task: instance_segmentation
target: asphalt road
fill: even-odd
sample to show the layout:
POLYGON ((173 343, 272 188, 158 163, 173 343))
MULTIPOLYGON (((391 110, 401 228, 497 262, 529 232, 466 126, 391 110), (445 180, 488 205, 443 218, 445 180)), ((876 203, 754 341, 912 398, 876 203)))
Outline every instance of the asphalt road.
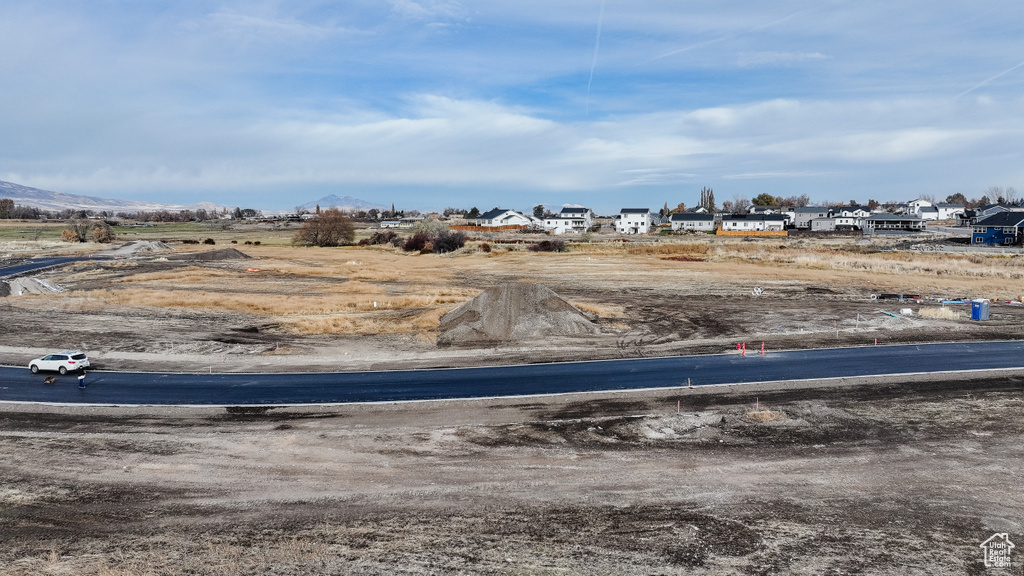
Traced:
POLYGON ((770 352, 763 356, 751 351, 744 357, 738 354, 435 370, 335 373, 270 374, 168 374, 95 371, 87 374, 86 389, 78 389, 75 375, 56 376, 54 384, 43 384, 44 373, 34 375, 26 368, 0 366, 0 401, 111 404, 200 405, 269 405, 487 397, 685 386, 688 378, 693 386, 784 380, 1000 368, 1024 367, 1024 342, 975 342, 770 352))
POLYGON ((88 256, 74 256, 70 257, 55 257, 35 258, 17 265, 0 268, 0 278, 5 278, 43 269, 66 264, 77 261, 87 260, 108 259, 104 257, 88 256))

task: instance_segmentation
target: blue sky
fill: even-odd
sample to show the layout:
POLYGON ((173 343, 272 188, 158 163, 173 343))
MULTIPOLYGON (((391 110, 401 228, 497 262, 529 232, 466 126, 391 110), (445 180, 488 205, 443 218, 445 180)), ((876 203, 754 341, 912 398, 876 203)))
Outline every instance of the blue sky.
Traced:
POLYGON ((1024 186, 1024 3, 997 0, 981 3, 942 1, 580 1, 560 2, 348 1, 344 2, 62 1, 0 2, 0 180, 69 193, 183 204, 205 201, 265 209, 287 209, 332 193, 415 209, 582 204, 603 212, 697 202, 702 186, 712 187, 719 202, 738 196, 806 194, 816 201, 908 200, 921 195, 979 197, 989 186, 1024 186))

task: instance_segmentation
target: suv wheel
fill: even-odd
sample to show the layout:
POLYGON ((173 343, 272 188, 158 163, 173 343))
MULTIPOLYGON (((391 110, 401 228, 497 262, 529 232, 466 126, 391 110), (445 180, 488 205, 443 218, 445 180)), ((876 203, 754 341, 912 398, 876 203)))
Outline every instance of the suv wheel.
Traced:
POLYGON ((31 372, 34 374, 38 373, 39 369, 38 366, 37 366, 33 364, 30 367, 31 372))
POLYGON ((67 368, 64 366, 60 366, 59 368, 59 372, 61 375, 65 375, 67 372, 67 368))

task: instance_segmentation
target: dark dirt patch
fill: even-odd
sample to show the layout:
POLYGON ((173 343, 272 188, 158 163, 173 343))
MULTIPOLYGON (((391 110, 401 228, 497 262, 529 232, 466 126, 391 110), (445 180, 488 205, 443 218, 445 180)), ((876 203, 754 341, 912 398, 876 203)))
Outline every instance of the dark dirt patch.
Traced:
POLYGON ((221 249, 199 253, 171 255, 167 257, 168 260, 189 261, 217 261, 239 259, 251 259, 252 257, 234 248, 221 249))

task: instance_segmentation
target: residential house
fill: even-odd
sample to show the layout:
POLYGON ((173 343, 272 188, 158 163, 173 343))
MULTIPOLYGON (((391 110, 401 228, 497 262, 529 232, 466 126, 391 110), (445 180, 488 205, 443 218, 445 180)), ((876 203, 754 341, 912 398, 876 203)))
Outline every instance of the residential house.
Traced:
POLYGON ((827 218, 831 216, 831 212, 829 208, 824 206, 804 206, 806 207, 796 208, 794 212, 795 216, 793 220, 794 227, 800 229, 811 229, 811 220, 817 218, 827 218))
POLYGON ((922 220, 929 221, 935 221, 939 219, 939 211, 937 207, 933 205, 928 206, 921 206, 918 210, 917 214, 922 220))
POLYGON ((938 220, 948 220, 955 219, 959 214, 963 214, 965 212, 965 208, 962 204, 948 203, 939 203, 934 206, 938 212, 938 220))
POLYGON ((924 220, 916 216, 907 214, 898 214, 878 213, 862 219, 862 229, 865 235, 870 235, 882 233, 904 233, 921 232, 925 230, 925 224, 924 220))
POLYGON ((871 211, 867 206, 850 205, 848 206, 841 206, 832 208, 831 212, 833 216, 850 217, 859 219, 867 217, 871 215, 871 211))
POLYGON ((651 213, 649 209, 645 208, 624 208, 616 218, 615 225, 617 232, 621 234, 645 234, 649 233, 651 224, 651 213))
POLYGON ((673 213, 670 217, 672 231, 677 232, 713 232, 715 228, 715 218, 713 214, 690 212, 685 212, 681 213, 673 213))
POLYGON ((977 214, 976 210, 970 209, 965 209, 963 212, 956 214, 956 226, 960 227, 964 227, 972 225, 977 222, 977 214))
POLYGON ((1024 239, 1024 212, 1016 211, 1008 211, 995 214, 977 222, 973 227, 972 244, 1003 245, 1011 245, 1019 243, 1024 239))
POLYGON ((530 227, 535 223, 534 219, 514 210, 496 208, 480 215, 476 220, 478 226, 494 228, 505 226, 521 226, 530 227))
POLYGON ((914 215, 921 218, 922 209, 926 207, 932 207, 933 203, 931 201, 921 198, 917 199, 906 203, 905 213, 914 215))
POLYGON ((567 207, 562 209, 559 214, 548 217, 544 219, 542 225, 545 230, 557 235, 568 233, 574 233, 579 234, 587 231, 593 226, 594 220, 594 213, 589 208, 579 207, 567 207))
POLYGON ((987 204, 976 209, 976 216, 979 220, 998 213, 1005 212, 1024 211, 1024 206, 1012 204, 987 204))
POLYGON ((728 232, 738 232, 780 231, 785 230, 788 220, 786 216, 779 214, 758 215, 746 214, 732 214, 723 216, 721 230, 728 232))
POLYGON ((851 216, 835 216, 828 218, 816 218, 811 220, 811 231, 826 232, 836 232, 860 230, 861 226, 862 218, 851 216))
POLYGON ((833 232, 836 228, 834 219, 827 217, 811 218, 810 225, 810 230, 813 232, 833 232))

